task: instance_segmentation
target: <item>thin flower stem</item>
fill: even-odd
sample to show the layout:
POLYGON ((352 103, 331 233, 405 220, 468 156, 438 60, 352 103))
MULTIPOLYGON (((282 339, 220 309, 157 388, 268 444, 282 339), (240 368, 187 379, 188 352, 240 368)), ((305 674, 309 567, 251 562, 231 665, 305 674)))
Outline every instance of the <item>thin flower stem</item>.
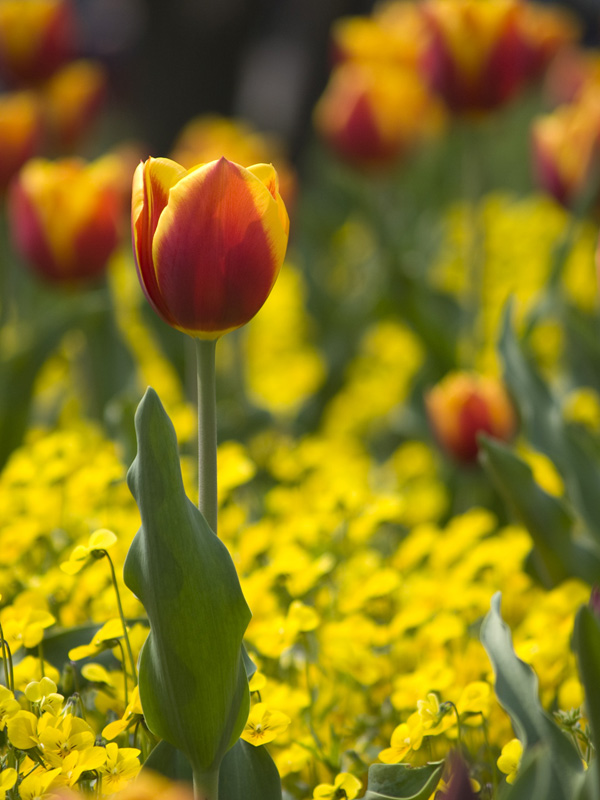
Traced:
POLYGON ((38 645, 38 652, 40 663, 40 680, 44 678, 45 672, 44 660, 43 647, 42 641, 40 641, 38 645))
POLYGON ((0 625, 0 637, 2 652, 3 665, 5 677, 5 681, 7 688, 11 688, 10 684, 9 675, 9 671, 7 649, 8 645, 5 641, 1 624, 0 625))
POLYGON ((208 773, 201 773, 194 770, 193 777, 194 800, 218 800, 218 794, 219 774, 218 770, 208 773))
POLYGON ((129 703, 128 692, 128 685, 127 681, 128 675, 127 670, 125 664, 125 653, 122 641, 118 639, 118 645, 121 651, 123 662, 123 668, 124 690, 124 698, 125 706, 127 707, 129 703))
POLYGON ((198 393, 198 485, 199 489, 198 506, 212 530, 217 535, 217 437, 215 360, 216 340, 206 340, 196 339, 198 393))
MULTIPOLYGON (((112 580, 114 586, 117 602, 119 614, 123 628, 125 640, 131 668, 134 684, 137 685, 137 673, 136 666, 127 630, 126 622, 121 601, 114 565, 110 556, 105 549, 104 553, 108 561, 110 567, 112 580)), ((125 666, 125 658, 123 663, 125 673, 127 673, 125 666)))

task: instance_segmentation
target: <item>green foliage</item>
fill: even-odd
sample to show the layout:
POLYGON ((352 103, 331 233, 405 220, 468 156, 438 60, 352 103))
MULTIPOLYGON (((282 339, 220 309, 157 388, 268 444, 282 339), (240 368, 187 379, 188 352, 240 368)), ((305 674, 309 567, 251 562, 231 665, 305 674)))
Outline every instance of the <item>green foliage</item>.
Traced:
POLYGON ((508 446, 485 436, 480 436, 480 458, 481 462, 503 496, 508 506, 528 530, 534 540, 535 548, 530 559, 530 564, 537 578, 549 588, 569 577, 576 576, 591 583, 600 577, 600 555, 594 542, 583 539, 574 540, 575 519, 569 507, 561 500, 546 493, 534 480, 531 468, 508 446))
POLYGON ((538 800, 572 800, 582 789, 584 768, 578 750, 543 709, 538 698, 538 680, 533 670, 515 655, 510 630, 502 619, 500 611, 500 593, 492 598, 491 608, 481 627, 480 637, 494 668, 496 696, 510 717, 514 728, 524 747, 524 770, 515 782, 508 796, 513 800, 522 800, 534 798, 538 800))
POLYGON ((411 767, 406 764, 374 764, 369 768, 367 792, 361 800, 427 800, 434 791, 441 777, 444 766, 444 761, 431 763, 421 767, 411 767))
POLYGON ((242 594, 235 568, 226 548, 210 529, 200 512, 185 495, 180 468, 175 431, 155 392, 149 388, 140 404, 136 417, 138 454, 128 474, 128 481, 141 513, 142 525, 131 545, 124 568, 125 582, 145 606, 152 629, 140 656, 140 695, 148 727, 156 735, 183 751, 192 765, 195 774, 216 775, 223 756, 239 737, 248 714, 249 694, 242 650, 242 638, 250 618, 250 613, 242 594))

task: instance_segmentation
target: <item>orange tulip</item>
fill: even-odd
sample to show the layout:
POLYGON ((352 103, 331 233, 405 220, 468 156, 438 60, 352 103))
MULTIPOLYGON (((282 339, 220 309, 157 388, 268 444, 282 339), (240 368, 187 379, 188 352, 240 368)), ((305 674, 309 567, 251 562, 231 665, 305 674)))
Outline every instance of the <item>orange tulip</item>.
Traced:
POLYGON ((284 258, 288 240, 289 222, 287 213, 279 192, 277 175, 272 165, 260 164, 247 168, 223 158, 187 170, 176 162, 163 158, 150 158, 138 166, 133 179, 132 216, 133 241, 139 278, 147 298, 158 315, 170 325, 196 338, 213 340, 249 321, 265 302, 275 281, 284 258))
POLYGON ((385 166, 401 156, 415 144, 440 130, 444 122, 444 112, 438 101, 430 95, 423 83, 413 72, 400 67, 371 63, 363 63, 348 61, 335 68, 324 93, 315 108, 314 117, 316 127, 321 136, 340 156, 357 165, 371 167, 379 165, 385 166))
POLYGON ((18 83, 29 83, 36 82, 48 76, 71 57, 75 51, 77 34, 73 7, 70 0, 0 0, 0 66, 8 80, 18 83))
POLYGON ((43 128, 41 107, 36 94, 29 92, 17 92, 0 95, 0 190, 4 190, 13 176, 23 165, 30 158, 35 154, 41 142, 43 128))
POLYGON ((56 72, 42 89, 46 107, 46 121, 52 141, 60 148, 72 148, 88 130, 94 122, 105 99, 107 90, 107 77, 104 69, 99 63, 88 60, 78 60, 70 63, 56 72))
POLYGON ((9 195, 9 212, 15 247, 26 261, 39 275, 52 282, 78 282, 96 277, 103 272, 110 256, 118 243, 122 216, 122 192, 119 177, 120 162, 116 157, 109 156, 88 164, 78 159, 66 159, 54 162, 41 159, 31 160, 24 166, 11 185, 9 195))
POLYGON ((471 462, 476 460, 478 451, 477 434, 483 432, 504 441, 510 440, 516 431, 516 415, 512 404, 502 383, 496 379, 466 372, 455 372, 448 375, 426 395, 426 406, 431 426, 441 446, 452 456, 461 462, 471 462))

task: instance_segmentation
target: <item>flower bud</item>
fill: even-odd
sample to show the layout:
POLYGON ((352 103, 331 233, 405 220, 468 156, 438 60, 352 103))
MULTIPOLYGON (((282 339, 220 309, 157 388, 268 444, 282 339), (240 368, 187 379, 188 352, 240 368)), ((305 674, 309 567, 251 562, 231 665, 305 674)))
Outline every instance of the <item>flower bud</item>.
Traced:
POLYGON ((73 7, 70 0, 0 0, 0 68, 7 80, 14 83, 34 83, 47 77, 70 58, 75 52, 77 35, 73 7))
POLYGON ((96 277, 103 272, 109 258, 119 241, 122 206, 122 193, 118 174, 120 162, 116 157, 108 156, 88 164, 79 159, 67 159, 56 161, 33 159, 24 166, 11 185, 9 195, 9 212, 15 247, 27 262, 39 275, 52 282, 77 282, 96 277))
POLYGON ((37 98, 33 92, 17 92, 0 95, 0 190, 4 191, 10 180, 29 158, 35 154, 41 142, 43 128, 41 107, 37 98))
POLYGON ((284 258, 287 245, 289 226, 288 216, 278 188, 277 174, 271 165, 261 164, 246 168, 223 158, 187 170, 175 161, 150 158, 138 166, 133 179, 132 213, 133 242, 139 278, 147 298, 158 315, 170 325, 196 338, 215 339, 249 321, 265 302, 275 281, 284 258))
POLYGON ((461 462, 472 462, 476 460, 478 452, 477 435, 482 432, 504 441, 510 440, 516 431, 516 415, 511 401, 502 383, 493 378, 465 372, 455 372, 448 375, 426 395, 426 406, 431 426, 441 446, 452 456, 461 462))
POLYGON ((327 144, 343 158, 358 166, 370 167, 387 165, 400 157, 419 141, 440 131, 444 122, 444 113, 440 104, 430 95, 420 79, 411 71, 398 67, 373 63, 345 62, 334 70, 324 93, 316 106, 314 116, 316 128, 327 144))

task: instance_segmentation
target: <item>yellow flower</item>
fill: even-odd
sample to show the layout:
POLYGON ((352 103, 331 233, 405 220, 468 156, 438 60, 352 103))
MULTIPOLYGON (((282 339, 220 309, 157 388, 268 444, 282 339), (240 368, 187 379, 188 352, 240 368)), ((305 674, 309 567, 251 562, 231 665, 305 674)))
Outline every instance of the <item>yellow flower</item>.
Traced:
POLYGON ((10 743, 16 748, 22 750, 27 750, 36 747, 39 742, 37 731, 38 719, 33 713, 26 711, 19 711, 7 721, 7 732, 10 743))
POLYGON ((96 770, 106 762, 107 754, 104 747, 93 746, 80 750, 73 750, 64 760, 62 769, 62 773, 68 780, 69 786, 73 786, 79 779, 84 771, 96 770))
POLYGON ((133 690, 130 701, 126 709, 122 719, 110 723, 102 730, 102 735, 105 739, 109 740, 113 739, 121 733, 143 718, 143 712, 139 696, 139 690, 137 685, 133 690))
POLYGON ((354 800, 357 796, 362 787, 361 781, 351 774, 345 772, 337 775, 333 784, 320 784, 314 789, 313 796, 316 800, 336 800, 339 798, 346 798, 349 800, 354 800))
POLYGON ((425 734, 428 735, 438 735, 451 727, 456 723, 452 715, 448 714, 446 706, 441 707, 436 693, 431 692, 427 694, 426 700, 417 700, 417 712, 422 722, 425 734))
POLYGON ((22 800, 38 800, 45 795, 61 773, 61 768, 56 768, 48 771, 36 771, 28 775, 24 778, 19 786, 19 795, 22 800))
POLYGON ((426 731, 423 726, 423 722, 418 712, 414 712, 408 719, 406 723, 403 723, 396 727, 392 734, 390 746, 379 753, 379 758, 382 762, 391 764, 401 762, 411 750, 418 750, 422 743, 423 737, 426 731))
POLYGON ((15 698, 12 692, 4 686, 0 686, 0 731, 4 730, 8 720, 21 710, 21 706, 15 698))
POLYGON ((7 791, 13 788, 16 783, 18 775, 17 771, 12 768, 4 768, 0 773, 0 800, 5 800, 6 794, 7 791))
POLYGON ((68 560, 60 564, 61 570, 69 575, 73 575, 80 571, 86 562, 89 556, 96 557, 101 557, 108 548, 115 544, 117 538, 114 533, 106 529, 99 529, 90 536, 87 546, 79 545, 73 550, 68 560))
POLYGON ((264 703, 257 703, 251 710, 243 732, 242 731, 241 738, 255 746, 262 745, 274 740, 278 735, 286 730, 290 723, 290 718, 282 712, 271 709, 264 703))
POLYGON ((523 751, 523 747, 519 739, 514 738, 503 747, 501 754, 497 761, 497 765, 500 771, 506 774, 507 783, 513 784, 520 764, 523 751))
POLYGON ((459 714, 480 714, 485 717, 489 716, 491 696, 491 688, 489 684, 483 681, 475 681, 468 684, 463 691, 457 705, 459 714))
POLYGON ((76 661, 90 656, 94 656, 103 651, 111 648, 115 645, 116 641, 124 636, 123 625, 120 618, 114 618, 105 623, 97 632, 92 639, 90 644, 77 647, 71 649, 68 654, 70 659, 76 661))
POLYGON ((110 794, 118 791, 126 786, 138 773, 141 767, 138 757, 140 753, 139 749, 131 748, 118 748, 116 743, 111 742, 106 745, 106 760, 100 772, 101 776, 101 788, 103 793, 110 794))
POLYGON ((28 684, 25 689, 25 695, 30 702, 37 704, 42 712, 47 711, 57 715, 60 711, 64 700, 64 696, 58 693, 56 683, 46 676, 40 681, 33 681, 28 684))

